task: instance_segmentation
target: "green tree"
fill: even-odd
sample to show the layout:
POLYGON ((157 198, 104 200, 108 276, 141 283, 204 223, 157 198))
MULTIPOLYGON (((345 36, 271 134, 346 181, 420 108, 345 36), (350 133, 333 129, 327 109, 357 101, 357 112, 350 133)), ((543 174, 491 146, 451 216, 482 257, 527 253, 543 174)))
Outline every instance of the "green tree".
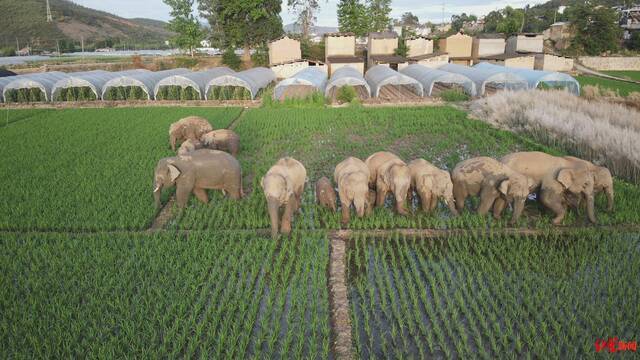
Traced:
POLYGON ((337 6, 337 13, 339 28, 340 32, 352 32, 356 34, 356 36, 365 36, 368 31, 368 15, 366 6, 358 0, 340 0, 337 6))
POLYGON ((400 22, 402 26, 413 29, 417 28, 420 24, 419 23, 419 18, 411 12, 404 12, 406 13, 402 14, 400 22))
POLYGON ((451 18, 452 24, 452 28, 453 32, 457 32, 463 29, 464 23, 470 21, 476 21, 477 19, 478 18, 474 15, 468 15, 465 13, 460 14, 462 15, 453 15, 451 18))
POLYGON ((504 17, 500 11, 495 10, 488 13, 485 17, 485 22, 484 29, 483 31, 487 33, 492 33, 497 32, 497 29, 498 23, 502 21, 504 17))
POLYGON ((391 5, 391 0, 368 0, 367 10, 368 16, 369 31, 375 31, 373 32, 383 31, 387 30, 391 22, 390 14, 391 10, 390 3, 391 5))
POLYGON ((515 9, 507 5, 502 11, 503 18, 497 23, 496 31, 501 33, 508 34, 512 34, 520 32, 523 23, 524 17, 524 9, 515 9))
POLYGON ((201 27, 193 13, 193 6, 194 0, 163 0, 164 3, 171 7, 171 13, 172 18, 169 22, 167 28, 177 34, 172 39, 173 43, 180 48, 189 50, 192 57, 193 57, 195 48, 197 48, 204 37, 204 33, 201 28, 201 27))
POLYGON ((640 32, 636 31, 631 36, 631 37, 628 42, 628 48, 632 50, 640 50, 640 32))
POLYGON ((282 22, 280 17, 281 7, 281 1, 275 0, 200 0, 199 7, 201 15, 209 21, 214 35, 221 34, 221 40, 215 40, 221 44, 223 49, 240 47, 244 48, 244 60, 249 61, 251 48, 263 45, 267 42, 279 37, 283 33, 282 22))
POLYGON ((296 13, 298 17, 296 23, 301 26, 302 32, 302 39, 308 39, 312 28, 315 23, 316 19, 316 14, 319 9, 319 4, 318 0, 287 0, 288 7, 296 13))
POLYGON ((585 53, 589 55, 598 55, 605 52, 618 50, 620 44, 622 32, 617 23, 618 17, 615 11, 609 7, 599 6, 594 6, 587 3, 585 4, 577 4, 569 9, 569 15, 575 36, 571 42, 571 49, 578 53, 585 53))

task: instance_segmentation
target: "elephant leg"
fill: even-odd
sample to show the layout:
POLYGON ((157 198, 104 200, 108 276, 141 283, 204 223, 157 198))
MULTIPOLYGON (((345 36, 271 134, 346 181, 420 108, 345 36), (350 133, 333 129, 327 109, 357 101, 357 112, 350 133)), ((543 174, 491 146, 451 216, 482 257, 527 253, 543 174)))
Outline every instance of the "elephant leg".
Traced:
POLYGON ((506 200, 501 197, 499 197, 494 201, 493 210, 493 215, 495 219, 500 219, 503 212, 507 204, 506 200))
POLYGON ((383 207, 387 195, 387 191, 385 188, 379 187, 378 188, 376 194, 376 207, 383 207))
POLYGON ((551 197, 546 195, 544 191, 541 191, 541 203, 555 214, 555 216, 552 222, 555 225, 560 225, 565 217, 566 211, 566 207, 562 202, 559 196, 551 197))
POLYGON ((206 189, 200 188, 194 188, 193 192, 196 197, 202 202, 205 204, 208 204, 209 198, 208 200, 208 195, 206 189))
POLYGON ((431 201, 429 209, 431 213, 432 212, 436 209, 438 201, 438 196, 434 195, 436 194, 431 193, 431 201))
POLYGON ((295 201, 292 195, 292 197, 289 202, 285 205, 285 209, 282 217, 281 224, 281 228, 280 232, 286 235, 290 234, 291 230, 291 225, 293 214, 294 208, 296 205, 291 201, 295 201))
POLYGON ((179 207, 182 208, 186 207, 187 204, 191 193, 193 188, 192 186, 182 184, 178 184, 176 190, 176 202, 179 207))
POLYGON ((493 187, 489 185, 485 185, 482 189, 480 195, 480 203, 477 211, 479 215, 486 215, 491 208, 492 208, 497 197, 497 191, 493 187))
POLYGON ((422 210, 426 213, 428 213, 430 209, 431 198, 431 194, 432 195, 430 191, 422 191, 420 194, 420 199, 422 210))
POLYGON ((341 201, 341 212, 342 214, 341 223, 343 226, 347 226, 350 220, 350 203, 346 203, 345 201, 341 201))
POLYGON ((467 196, 467 192, 461 184, 454 184, 453 191, 453 193, 455 201, 455 205, 458 212, 458 213, 462 213, 462 212, 464 208, 465 202, 467 196))

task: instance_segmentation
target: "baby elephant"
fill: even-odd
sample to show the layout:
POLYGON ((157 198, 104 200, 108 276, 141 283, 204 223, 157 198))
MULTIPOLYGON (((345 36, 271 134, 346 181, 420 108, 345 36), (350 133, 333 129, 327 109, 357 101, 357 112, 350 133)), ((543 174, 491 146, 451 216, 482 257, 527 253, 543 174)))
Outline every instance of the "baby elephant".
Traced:
POLYGON ((513 170, 508 166, 494 159, 487 157, 478 157, 463 161, 456 166, 452 172, 453 192, 457 209, 459 213, 464 209, 465 199, 469 196, 480 196, 479 214, 484 215, 492 208, 496 199, 501 198, 507 203, 512 202, 514 208, 511 223, 515 223, 521 215, 528 195, 535 185, 533 180, 513 170))
POLYGON ((370 193, 368 185, 370 175, 368 166, 361 160, 353 157, 349 157, 337 165, 334 172, 334 181, 337 183, 341 206, 342 216, 341 222, 344 227, 350 222, 350 207, 353 202, 358 217, 363 217, 366 213, 370 213, 372 204, 370 204, 370 193))
POLYGON ((187 139, 187 140, 183 142, 177 152, 177 155, 182 156, 186 155, 196 150, 202 149, 203 145, 199 140, 187 139))
POLYGON ((306 170, 300 162, 290 157, 286 157, 281 159, 273 166, 269 170, 261 180, 261 186, 264 192, 266 199, 271 222, 271 232, 274 239, 278 234, 279 222, 281 222, 280 231, 283 235, 291 233, 291 223, 293 214, 299 207, 304 189, 304 185, 306 180, 306 170), (284 207, 284 212, 280 220, 280 207, 284 207))
POLYGON ((411 174, 409 169, 406 164, 399 157, 392 153, 388 152, 376 152, 364 161, 370 170, 369 186, 376 189, 377 194, 376 205, 379 207, 384 206, 384 202, 388 192, 393 192, 396 202, 396 208, 399 214, 404 215, 408 215, 405 205, 408 192, 411 182, 411 174))
POLYGON ((240 138, 234 131, 226 129, 221 129, 217 130, 211 131, 202 136, 201 139, 205 147, 212 149, 220 150, 225 151, 236 157, 239 150, 240 144, 240 138))
POLYGON ((326 177, 322 177, 317 181, 316 186, 316 197, 319 204, 320 205, 333 211, 336 211, 336 202, 337 196, 335 191, 332 185, 330 180, 326 177))
POLYGON ((412 188, 416 190, 421 202, 423 211, 428 212, 432 211, 436 208, 438 200, 441 199, 448 207, 453 216, 458 216, 453 196, 453 184, 449 172, 440 169, 423 159, 417 159, 412 161, 408 164, 411 174, 412 180, 411 184, 412 188))
POLYGON ((177 143, 187 140, 187 139, 198 140, 205 134, 213 130, 207 119, 195 116, 191 116, 182 119, 175 123, 171 124, 169 131, 171 149, 175 152, 177 143))

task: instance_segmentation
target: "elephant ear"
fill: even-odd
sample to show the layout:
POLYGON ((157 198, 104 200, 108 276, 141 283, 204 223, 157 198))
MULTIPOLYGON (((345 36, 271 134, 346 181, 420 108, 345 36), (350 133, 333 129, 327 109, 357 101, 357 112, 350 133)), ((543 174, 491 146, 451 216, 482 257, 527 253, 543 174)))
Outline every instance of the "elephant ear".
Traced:
POLYGON ((168 167, 169 169, 171 182, 173 182, 179 177, 181 173, 179 169, 172 164, 169 164, 168 167))
POLYGON ((498 191, 502 194, 506 196, 507 196, 509 189, 509 188, 511 184, 511 180, 507 178, 501 181, 499 181, 498 187, 498 191))
POLYGON ((565 189, 570 187, 573 183, 574 179, 573 178, 573 174, 572 170, 568 169, 563 169, 558 172, 556 180, 561 183, 565 189))

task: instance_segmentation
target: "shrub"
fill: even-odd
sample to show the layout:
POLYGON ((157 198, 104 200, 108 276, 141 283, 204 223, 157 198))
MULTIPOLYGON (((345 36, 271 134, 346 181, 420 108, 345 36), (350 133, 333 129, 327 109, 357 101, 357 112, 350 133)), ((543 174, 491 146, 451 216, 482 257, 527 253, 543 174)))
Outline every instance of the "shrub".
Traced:
POLYGON ((459 89, 449 89, 447 90, 441 91, 438 96, 445 101, 448 102, 466 101, 470 99, 469 95, 467 94, 463 91, 459 89))
POLYGON ((234 49, 230 48, 226 50, 225 51, 222 56, 222 62, 226 65, 232 69, 237 70, 239 70, 241 66, 241 61, 240 57, 236 54, 234 49))
POLYGON ((336 98, 337 99, 339 103, 349 103, 353 101, 354 99, 358 98, 358 96, 357 92, 353 86, 347 85, 339 88, 338 91, 336 98))
POLYGON ((198 59, 197 58, 187 57, 179 57, 175 59, 176 67, 179 68, 191 68, 195 67, 198 63, 198 59))
POLYGON ((16 51, 15 50, 13 47, 4 47, 0 49, 0 56, 7 57, 16 55, 16 51))
POLYGON ((267 46, 263 44, 257 47, 256 48, 251 56, 252 62, 254 67, 262 66, 265 67, 269 66, 268 50, 267 46))

